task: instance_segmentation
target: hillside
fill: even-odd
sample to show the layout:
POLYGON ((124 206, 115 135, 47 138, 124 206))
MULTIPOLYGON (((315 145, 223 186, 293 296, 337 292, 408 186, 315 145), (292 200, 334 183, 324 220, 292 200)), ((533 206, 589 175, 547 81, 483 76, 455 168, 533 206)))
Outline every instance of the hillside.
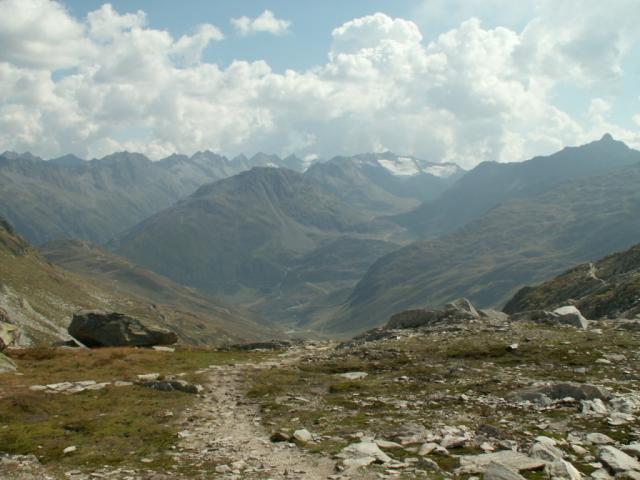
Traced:
MULTIPOLYGON (((177 332, 183 342, 195 344, 218 344, 245 338, 259 338, 273 333, 253 322, 252 318, 246 314, 228 311, 210 301, 177 288, 167 281, 129 265, 123 268, 118 260, 95 261, 94 265, 110 266, 101 273, 97 272, 87 276, 67 271, 47 261, 41 254, 15 233, 8 223, 2 219, 0 227, 0 307, 6 311, 13 322, 23 327, 29 337, 34 341, 48 341, 67 337, 66 328, 74 311, 81 309, 95 309, 114 310, 133 315, 177 332), (146 287, 141 282, 131 289, 123 282, 114 287, 107 277, 122 279, 127 276, 126 269, 147 280, 146 287), (159 284, 163 288, 155 296, 150 294, 159 284), (166 292, 173 293, 166 302, 160 301, 166 292)), ((87 262, 88 268, 94 268, 87 262)))
POLYGON ((630 249, 610 255, 596 262, 589 262, 570 269, 557 277, 538 286, 522 288, 504 307, 504 313, 510 313, 538 309, 552 309, 572 302, 589 318, 636 318, 640 313, 640 245, 635 245, 630 249))
POLYGON ((192 193, 203 184, 233 175, 257 165, 278 164, 301 166, 301 161, 293 156, 281 161, 278 157, 258 154, 251 158, 239 157, 231 159, 208 152, 199 152, 192 156, 174 155, 154 163, 142 154, 125 152, 115 153, 100 159, 84 161, 70 154, 47 162, 30 154, 20 155, 10 152, 0 155, 0 213, 11 222, 19 233, 36 245, 63 238, 80 238, 99 243, 105 242, 149 216, 171 205, 181 198, 192 193))
POLYGON ((531 198, 511 200, 491 210, 488 214, 453 233, 434 240, 418 242, 390 254, 377 261, 358 284, 344 307, 325 327, 338 332, 355 331, 381 324, 395 311, 431 304, 436 305, 464 296, 483 307, 501 305, 523 285, 545 280, 580 262, 603 256, 613 251, 627 248, 637 242, 640 232, 640 193, 636 187, 640 178, 640 164, 592 177, 569 181, 531 198))
MULTIPOLYGON (((281 318, 290 315, 302 321, 288 307, 298 304, 297 294, 290 291, 283 296, 283 288, 304 289, 319 272, 304 266, 314 263, 314 252, 321 256, 321 249, 334 240, 344 237, 375 240, 390 233, 380 225, 364 224, 367 216, 326 191, 317 183, 289 169, 255 168, 239 175, 203 186, 196 193, 146 220, 118 238, 111 246, 118 253, 177 282, 198 288, 206 292, 221 294, 261 309, 261 313, 281 318), (293 286, 286 282, 290 272, 297 281, 293 286), (266 301, 270 297, 278 306, 266 301)), ((331 296, 336 288, 344 289, 345 270, 349 270, 347 292, 379 254, 397 247, 395 243, 386 241, 383 251, 375 243, 355 251, 349 239, 334 244, 333 254, 342 259, 352 255, 361 256, 346 263, 326 257, 322 275, 323 288, 315 288, 315 293, 303 302, 313 304, 317 297, 331 296)))
POLYGON ((640 152, 629 148, 622 142, 614 140, 610 135, 605 135, 601 140, 577 147, 568 147, 550 156, 536 157, 528 161, 513 163, 483 162, 461 178, 439 198, 432 202, 428 202, 410 212, 392 217, 398 224, 409 229, 416 235, 422 238, 432 238, 451 232, 484 215, 493 208, 508 200, 534 197, 568 180, 589 177, 608 170, 640 162, 640 152))
POLYGON ((315 179, 327 189, 351 205, 377 216, 408 211, 422 202, 433 200, 439 196, 463 174, 464 170, 454 164, 428 162, 411 157, 402 157, 389 152, 384 153, 356 155, 352 157, 336 157, 326 162, 316 163, 305 172, 305 176, 315 179))

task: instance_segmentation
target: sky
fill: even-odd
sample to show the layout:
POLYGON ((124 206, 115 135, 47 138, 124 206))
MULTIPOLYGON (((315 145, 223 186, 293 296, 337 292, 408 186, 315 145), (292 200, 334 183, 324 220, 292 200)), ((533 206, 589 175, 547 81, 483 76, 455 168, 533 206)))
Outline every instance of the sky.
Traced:
POLYGON ((157 0, 104 2, 96 0, 0 0, 0 150, 29 151, 46 159, 69 153, 85 158, 100 157, 120 150, 137 151, 157 160, 171 154, 210 150, 229 156, 261 152, 321 158, 385 150, 435 161, 454 161, 467 168, 485 160, 518 161, 598 139, 606 132, 640 149, 640 11, 637 0, 393 0, 259 1, 157 0))

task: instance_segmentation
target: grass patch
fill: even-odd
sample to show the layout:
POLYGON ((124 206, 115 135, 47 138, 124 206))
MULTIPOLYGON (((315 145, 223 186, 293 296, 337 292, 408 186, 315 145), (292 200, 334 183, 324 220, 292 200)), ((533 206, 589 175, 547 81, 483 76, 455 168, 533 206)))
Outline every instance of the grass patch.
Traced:
POLYGON ((198 400, 197 396, 179 392, 161 392, 134 385, 123 387, 109 386, 103 390, 83 392, 69 395, 29 391, 29 386, 67 381, 95 380, 99 381, 134 380, 138 374, 156 372, 164 376, 184 374, 182 378, 198 381, 204 380, 196 371, 210 365, 219 365, 260 359, 268 354, 249 352, 222 352, 201 348, 179 348, 173 353, 131 348, 73 349, 35 348, 9 351, 10 356, 17 363, 21 376, 9 373, 0 376, 0 450, 13 454, 35 454, 43 463, 62 468, 97 468, 102 465, 165 469, 173 465, 173 457, 167 454, 178 439, 179 426, 175 421, 188 406, 198 400), (78 450, 66 456, 63 452, 64 448, 75 444, 78 450), (140 463, 143 458, 151 459, 151 463, 140 463))

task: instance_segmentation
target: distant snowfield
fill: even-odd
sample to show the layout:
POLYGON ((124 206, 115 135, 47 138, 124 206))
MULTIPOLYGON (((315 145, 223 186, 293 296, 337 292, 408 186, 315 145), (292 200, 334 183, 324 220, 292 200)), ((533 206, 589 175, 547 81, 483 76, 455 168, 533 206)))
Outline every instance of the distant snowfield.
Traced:
POLYGON ((418 167, 413 159, 405 157, 400 157, 396 160, 384 159, 379 159, 378 163, 384 168, 394 175, 401 176, 411 176, 419 174, 421 171, 418 167))
POLYGON ((394 175, 399 176, 413 176, 422 173, 428 174, 442 178, 447 178, 457 173, 459 167, 453 164, 438 164, 428 163, 424 166, 414 159, 407 157, 399 157, 396 159, 377 159, 378 164, 394 175))

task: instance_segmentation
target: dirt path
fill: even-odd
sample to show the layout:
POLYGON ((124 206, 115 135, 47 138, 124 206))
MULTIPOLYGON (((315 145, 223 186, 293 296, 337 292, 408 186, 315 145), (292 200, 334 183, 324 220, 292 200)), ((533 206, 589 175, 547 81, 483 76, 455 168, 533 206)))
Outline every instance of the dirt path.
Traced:
POLYGON ((257 364, 242 364, 231 366, 211 367, 205 396, 186 413, 184 437, 180 445, 180 450, 186 452, 189 462, 208 464, 218 463, 217 472, 225 475, 221 478, 265 479, 326 479, 335 473, 334 468, 335 462, 330 459, 306 453, 299 448, 285 443, 274 443, 269 440, 269 433, 260 424, 259 412, 257 406, 247 402, 242 391, 243 377, 252 371, 295 362, 298 356, 294 351, 277 359, 257 364))

